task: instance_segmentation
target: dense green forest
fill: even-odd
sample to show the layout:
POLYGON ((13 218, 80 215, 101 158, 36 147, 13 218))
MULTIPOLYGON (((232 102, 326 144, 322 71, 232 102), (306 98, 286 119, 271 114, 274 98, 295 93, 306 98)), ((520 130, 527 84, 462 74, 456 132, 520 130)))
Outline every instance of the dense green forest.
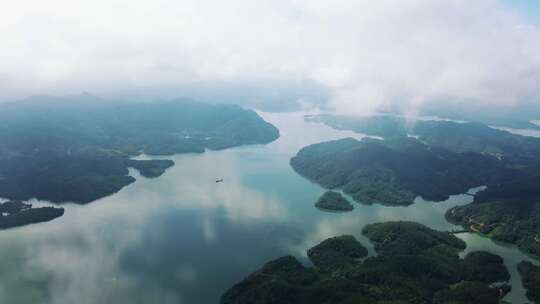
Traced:
POLYGON ((305 267, 295 258, 291 256, 282 257, 270 262, 227 291, 220 300, 222 304, 323 303, 454 303, 500 303, 501 299, 511 288, 505 284, 492 287, 491 283, 509 280, 509 274, 500 257, 484 252, 472 252, 461 260, 457 254, 466 247, 465 243, 451 234, 433 230, 423 225, 411 222, 389 222, 368 225, 362 231, 374 244, 378 255, 361 260, 367 255, 367 251, 353 236, 343 236, 328 239, 307 251, 313 267, 305 267))
POLYGON ((530 262, 526 261, 522 261, 518 266, 518 270, 522 276, 523 284, 527 290, 527 298, 535 303, 540 303, 540 266, 535 266, 530 262))
POLYGON ((540 130, 540 126, 530 121, 540 118, 540 111, 537 100, 531 99, 531 100, 516 104, 511 107, 500 107, 494 106, 486 111, 485 105, 474 103, 468 103, 465 107, 460 103, 433 103, 424 105, 420 111, 422 115, 445 117, 451 119, 466 121, 477 121, 486 124, 501 127, 505 127, 519 129, 533 129, 540 130))
POLYGON ((406 136, 408 131, 407 128, 407 121, 402 117, 386 115, 366 116, 355 116, 337 115, 322 114, 318 115, 305 115, 305 121, 312 122, 318 122, 323 123, 333 128, 340 130, 350 130, 372 136, 390 137, 401 136, 406 136))
POLYGON ((487 189, 476 194, 472 204, 451 209, 446 214, 447 219, 476 232, 484 234, 496 240, 516 244, 525 252, 540 256, 540 139, 513 134, 492 128, 480 123, 462 123, 446 121, 418 121, 408 124, 402 119, 392 116, 377 116, 373 119, 325 115, 305 118, 309 120, 324 122, 332 126, 370 134, 370 128, 390 130, 383 141, 368 139, 360 141, 349 139, 317 144, 302 149, 291 161, 293 168, 302 175, 328 188, 342 188, 344 192, 351 194, 355 200, 366 203, 379 203, 393 205, 408 205, 419 195, 426 199, 438 201, 446 198, 451 194, 463 193, 473 186, 487 185, 487 189), (401 126, 418 139, 402 136, 404 132, 390 133, 401 126))
POLYGON ((126 165, 134 168, 138 170, 142 176, 149 178, 160 177, 165 171, 165 170, 174 165, 174 162, 171 160, 132 160, 131 159, 126 161, 126 165))
POLYGON ((64 202, 87 203, 118 191, 136 179, 128 175, 128 167, 134 167, 145 177, 158 177, 174 163, 169 160, 134 160, 129 158, 140 154, 165 155, 177 153, 200 153, 207 149, 223 149, 240 145, 267 143, 279 137, 278 130, 255 113, 233 105, 215 105, 183 100, 148 103, 121 103, 108 102, 89 95, 72 97, 59 97, 37 96, 20 102, 4 104, 0 106, 0 179, 0 197, 21 200, 36 198, 59 203, 64 202))
POLYGON ((484 234, 496 240, 515 244, 525 252, 540 256, 540 177, 530 177, 532 178, 519 179, 510 182, 492 185, 486 189, 476 194, 473 203, 463 206, 454 207, 446 212, 446 218, 450 221, 463 226, 476 232, 484 234))
POLYGON ((309 115, 305 117, 305 121, 321 122, 336 129, 351 130, 360 133, 379 136, 386 138, 403 137, 410 135, 416 137, 426 144, 432 147, 443 148, 455 152, 474 152, 494 156, 502 160, 523 166, 532 166, 531 161, 536 168, 540 159, 540 138, 523 136, 492 128, 482 123, 476 122, 459 122, 439 120, 406 119, 403 117, 390 115, 360 116, 326 115, 309 115))
POLYGON ((345 193, 349 194, 357 201, 364 203, 378 203, 390 205, 411 205, 417 195, 429 200, 440 201, 447 199, 450 195, 464 193, 470 188, 512 179, 521 174, 515 169, 507 167, 495 157, 471 152, 458 153, 443 149, 431 147, 413 138, 403 137, 383 140, 365 139, 360 141, 350 138, 316 144, 303 148, 290 161, 292 167, 301 175, 328 188, 342 188, 345 193))
POLYGON ((342 195, 339 192, 331 191, 324 192, 314 205, 318 208, 336 211, 350 211, 354 209, 353 205, 342 195))
POLYGON ((496 156, 502 160, 516 165, 527 166, 537 165, 537 163, 540 159, 540 138, 528 137, 514 134, 504 131, 491 128, 486 125, 479 123, 460 123, 444 121, 424 121, 416 123, 412 132, 413 134, 418 135, 420 139, 430 146, 444 148, 456 152, 473 152, 496 156))
POLYGON ((63 208, 49 207, 44 207, 32 208, 32 205, 18 201, 8 201, 0 204, 0 229, 12 228, 29 224, 49 221, 61 216, 65 213, 63 208))

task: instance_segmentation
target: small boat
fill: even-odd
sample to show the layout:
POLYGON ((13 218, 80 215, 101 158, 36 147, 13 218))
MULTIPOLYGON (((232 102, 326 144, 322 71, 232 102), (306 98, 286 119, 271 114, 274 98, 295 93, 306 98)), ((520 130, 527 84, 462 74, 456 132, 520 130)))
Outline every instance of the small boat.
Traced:
POLYGON ((218 183, 225 181, 222 179, 216 179, 215 182, 218 183))

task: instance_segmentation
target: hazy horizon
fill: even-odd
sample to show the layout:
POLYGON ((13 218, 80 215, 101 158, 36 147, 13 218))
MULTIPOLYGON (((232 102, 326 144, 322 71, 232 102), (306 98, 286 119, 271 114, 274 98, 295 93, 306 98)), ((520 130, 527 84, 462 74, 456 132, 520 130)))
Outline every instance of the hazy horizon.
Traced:
POLYGON ((472 2, 463 0, 445 1, 414 0, 406 1, 259 1, 255 2, 240 0, 225 3, 210 1, 155 1, 151 3, 138 1, 76 1, 58 0, 34 3, 28 0, 11 4, 0 15, 4 26, 0 27, 4 43, 0 64, 0 102, 18 100, 34 94, 71 95, 87 92, 109 99, 146 100, 185 97, 208 101, 236 102, 254 107, 283 110, 301 107, 325 107, 339 112, 364 113, 397 108, 404 113, 416 113, 421 107, 478 105, 486 109, 520 107, 523 103, 538 104, 540 93, 540 25, 536 21, 540 8, 534 1, 481 0, 472 2))

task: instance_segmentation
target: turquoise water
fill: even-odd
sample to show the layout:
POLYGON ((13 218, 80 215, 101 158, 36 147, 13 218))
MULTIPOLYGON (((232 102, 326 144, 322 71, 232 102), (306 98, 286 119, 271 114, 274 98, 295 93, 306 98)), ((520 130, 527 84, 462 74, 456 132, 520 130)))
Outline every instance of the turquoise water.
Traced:
MULTIPOLYGON (((373 251, 360 231, 365 224, 390 220, 415 220, 437 229, 452 229, 457 228, 443 219, 445 210, 456 205, 469 203, 472 197, 464 195, 453 196, 447 202, 433 203, 418 199, 414 205, 407 207, 370 206, 355 204, 355 210, 348 213, 329 213, 317 209, 312 205, 324 190, 296 174, 289 166, 289 159, 303 146, 321 141, 346 137, 362 137, 351 132, 333 130, 323 125, 304 123, 301 113, 277 114, 260 113, 280 129, 282 137, 272 144, 242 147, 228 150, 174 156, 175 166, 157 179, 145 179, 135 171, 130 172, 138 181, 115 194, 85 206, 67 205, 65 215, 57 220, 0 232, 0 303, 166 303, 217 303, 223 291, 271 259, 287 254, 293 254, 303 258, 307 249, 328 237, 343 234, 353 234, 373 251), (215 183, 216 178, 224 178, 223 183, 215 183)), ((469 246, 468 250, 487 249, 504 257, 511 271, 513 290, 507 299, 514 303, 527 302, 515 266, 524 256, 515 247, 502 245, 474 235, 462 234, 469 246)))

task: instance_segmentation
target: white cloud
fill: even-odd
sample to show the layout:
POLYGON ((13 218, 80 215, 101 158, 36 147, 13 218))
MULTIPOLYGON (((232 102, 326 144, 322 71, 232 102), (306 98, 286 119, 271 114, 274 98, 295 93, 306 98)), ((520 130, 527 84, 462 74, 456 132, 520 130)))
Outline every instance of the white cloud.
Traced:
POLYGON ((341 111, 368 111, 391 103, 402 102, 407 107, 435 101, 470 101, 486 103, 510 104, 540 96, 540 31, 538 27, 525 24, 518 15, 496 0, 453 1, 419 0, 396 1, 392 0, 365 1, 325 0, 259 1, 237 0, 226 1, 192 0, 177 1, 107 0, 84 1, 64 0, 39 1, 19 0, 5 5, 0 14, 0 34, 2 45, 0 52, 0 90, 7 96, 22 96, 38 93, 110 92, 120 88, 177 85, 200 81, 229 81, 240 82, 252 79, 305 79, 326 87, 331 95, 331 104, 341 111))

